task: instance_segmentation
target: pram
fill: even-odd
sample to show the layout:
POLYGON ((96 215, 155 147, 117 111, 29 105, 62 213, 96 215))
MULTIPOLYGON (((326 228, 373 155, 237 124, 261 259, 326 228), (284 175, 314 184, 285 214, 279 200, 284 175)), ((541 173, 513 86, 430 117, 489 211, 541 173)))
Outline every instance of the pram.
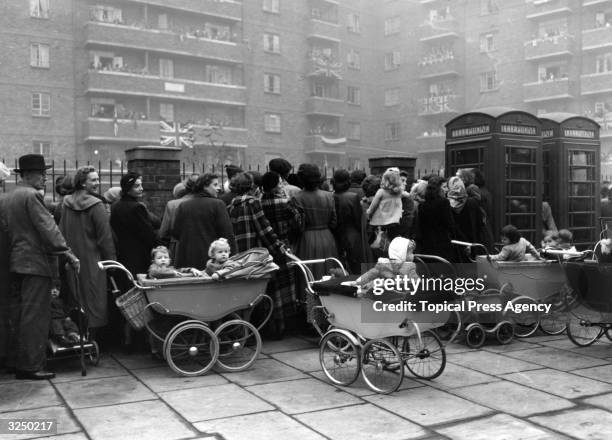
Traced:
POLYGON ((52 339, 48 339, 47 355, 48 361, 79 357, 81 368, 81 375, 86 377, 87 371, 85 364, 85 358, 92 366, 97 366, 100 358, 100 352, 98 344, 91 336, 88 330, 87 318, 83 306, 79 282, 78 273, 73 269, 71 265, 66 264, 65 268, 68 279, 68 291, 73 297, 69 299, 69 304, 74 304, 70 308, 68 315, 78 328, 79 341, 69 344, 61 345, 52 339))
POLYGON ((286 254, 304 278, 306 294, 314 301, 310 315, 321 313, 326 319, 328 326, 323 328, 320 319, 315 318, 311 321, 322 337, 319 349, 319 360, 324 373, 332 383, 343 386, 348 386, 356 380, 360 373, 368 387, 379 393, 392 393, 401 385, 404 375, 404 366, 417 377, 425 379, 433 379, 442 373, 446 364, 446 355, 444 347, 438 336, 433 329, 444 324, 449 317, 445 314, 438 315, 440 322, 427 322, 431 314, 407 311, 390 311, 376 315, 378 319, 365 321, 363 312, 372 308, 372 300, 367 298, 355 298, 354 293, 355 289, 349 286, 343 286, 340 281, 348 275, 339 261, 333 258, 310 260, 301 260, 290 253, 286 254), (308 265, 333 262, 344 275, 335 285, 327 286, 314 278, 308 265))
POLYGON ((131 273, 120 263, 113 261, 102 261, 97 264, 104 270, 117 269, 124 273, 134 286, 117 300, 130 325, 137 329, 146 328, 153 338, 163 343, 162 354, 171 369, 181 376, 196 376, 204 374, 215 365, 225 371, 241 371, 250 367, 257 359, 261 350, 262 343, 259 331, 266 323, 272 314, 273 301, 265 292, 271 270, 278 267, 272 264, 267 266, 243 264, 239 269, 244 277, 217 281, 200 278, 181 278, 150 280, 143 276, 134 279, 131 273), (236 312, 254 308, 261 300, 269 304, 267 315, 257 327, 236 312), (170 323, 155 317, 166 317, 170 323), (159 326, 155 326, 156 321, 162 321, 159 326))

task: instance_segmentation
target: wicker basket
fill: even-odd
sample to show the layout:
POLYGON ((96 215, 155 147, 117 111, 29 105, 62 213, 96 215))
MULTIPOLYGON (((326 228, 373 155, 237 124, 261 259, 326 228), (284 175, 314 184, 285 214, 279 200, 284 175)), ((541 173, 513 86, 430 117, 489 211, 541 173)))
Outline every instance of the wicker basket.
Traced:
POLYGON ((151 312, 147 307, 147 300, 141 289, 133 288, 116 299, 115 302, 117 306, 131 327, 138 330, 142 329, 153 317, 151 312))

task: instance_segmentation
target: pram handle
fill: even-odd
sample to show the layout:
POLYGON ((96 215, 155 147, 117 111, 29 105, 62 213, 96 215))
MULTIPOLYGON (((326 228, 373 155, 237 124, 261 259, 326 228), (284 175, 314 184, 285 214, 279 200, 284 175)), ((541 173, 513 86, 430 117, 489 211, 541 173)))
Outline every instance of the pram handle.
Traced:
POLYGON ((120 263, 116 261, 112 260, 104 260, 98 262, 98 267, 102 270, 106 271, 110 269, 118 269, 124 272, 128 278, 134 285, 136 287, 143 290, 147 290, 155 287, 149 286, 146 287, 139 284, 128 269, 120 263))
MULTIPOLYGON (((483 250, 484 250, 486 256, 488 261, 491 261, 488 250, 483 244, 479 243, 473 243, 457 240, 451 240, 451 244, 452 244, 465 247, 469 249, 470 248, 479 248, 483 250)), ((468 258, 473 262, 477 261, 470 256, 469 254, 468 258)))

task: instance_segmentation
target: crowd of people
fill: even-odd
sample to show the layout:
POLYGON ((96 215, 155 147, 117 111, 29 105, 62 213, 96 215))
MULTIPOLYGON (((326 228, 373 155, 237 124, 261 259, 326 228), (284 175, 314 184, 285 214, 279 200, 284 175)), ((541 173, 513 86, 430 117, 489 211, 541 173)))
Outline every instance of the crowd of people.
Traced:
MULTIPOLYGON (((95 338, 122 327, 113 317, 115 313, 106 274, 96 264, 102 260, 117 260, 133 274, 148 274, 152 277, 181 276, 208 276, 221 281, 229 255, 259 247, 266 248, 279 267, 268 284, 267 293, 274 301, 273 318, 265 330, 268 337, 281 338, 287 330, 297 330, 306 323, 301 305, 306 298, 287 255, 288 250, 303 260, 338 257, 351 274, 363 274, 382 257, 390 256, 389 246, 396 238, 410 239, 411 252, 440 256, 452 262, 468 261, 451 243, 451 239, 483 244, 491 253, 493 242, 491 197, 479 169, 463 169, 448 180, 438 175, 427 176, 413 183, 408 181, 408 174, 391 167, 382 176, 366 175, 364 171, 336 169, 330 182, 326 182, 317 165, 304 163, 292 174, 293 165, 282 158, 270 160, 266 174, 243 170, 233 165, 226 166, 228 183, 221 188, 219 175, 208 173, 191 175, 177 185, 161 219, 154 215, 143 202, 142 176, 131 171, 121 177, 120 188, 111 188, 102 195, 99 191, 100 179, 94 167, 80 167, 74 176, 61 177, 55 183, 60 202, 49 209, 43 201, 47 167, 41 155, 26 155, 19 159, 20 182, 16 189, 0 198, 0 248, 8 250, 0 255, 0 324, 10 337, 0 339, 0 361, 22 379, 48 379, 54 374, 44 370, 45 352, 51 318, 51 292, 58 286, 65 300, 71 287, 68 267, 77 272, 89 333, 95 338)), ((510 224, 502 231, 504 248, 496 259, 520 259, 533 249, 510 224)), ((126 343, 135 343, 129 331, 114 333, 126 343)), ((326 274, 324 264, 311 268, 316 279, 326 274)), ((122 292, 130 287, 119 282, 122 292)))

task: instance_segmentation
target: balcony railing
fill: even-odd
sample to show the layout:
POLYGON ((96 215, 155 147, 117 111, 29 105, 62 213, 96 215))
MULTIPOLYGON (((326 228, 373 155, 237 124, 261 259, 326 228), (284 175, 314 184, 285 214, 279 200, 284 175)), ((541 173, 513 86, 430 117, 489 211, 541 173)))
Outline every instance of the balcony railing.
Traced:
POLYGON ((230 105, 246 105, 246 89, 242 86, 229 86, 203 82, 147 76, 128 73, 90 70, 86 76, 86 92, 91 93, 99 93, 120 94, 136 96, 144 96, 191 101, 212 102, 230 105))
POLYGON ((330 21, 325 21, 321 19, 311 18, 309 25, 308 38, 315 38, 326 39, 334 41, 340 41, 340 27, 338 23, 330 21))
POLYGON ((135 26, 118 25, 100 22, 87 22, 86 27, 86 45, 104 45, 134 48, 151 51, 226 61, 237 63, 242 63, 244 59, 244 46, 233 42, 213 39, 198 38, 184 34, 169 31, 143 28, 135 26))
POLYGON ((326 98, 314 96, 306 99, 306 113, 315 115, 316 114, 340 117, 344 116, 346 103, 342 100, 333 98, 326 98))
POLYGON ((596 50, 602 48, 606 48, 612 47, 612 26, 604 26, 598 28, 583 30, 582 35, 582 49, 585 51, 592 50, 596 50))
POLYGON ((450 37, 455 38, 459 36, 460 28, 459 21, 453 18, 449 18, 444 20, 429 20, 419 27, 419 33, 420 41, 427 41, 437 39, 450 37))
POLYGON ((524 84, 524 102, 534 102, 551 100, 572 98, 574 95, 574 82, 569 80, 568 78, 559 78, 561 79, 529 83, 524 84))
POLYGON ((612 72, 604 72, 602 73, 586 74, 581 76, 581 95, 586 95, 604 93, 608 93, 612 92, 612 72))
MULTIPOLYGON (((118 119, 116 125, 113 119, 95 118, 92 117, 83 122, 83 135, 85 142, 110 142, 144 144, 158 144, 160 139, 160 121, 118 119)), ((248 142, 248 130, 244 128, 230 127, 223 127, 218 133, 214 141, 215 145, 238 146, 246 146, 248 142)), ((201 125, 194 125, 195 141, 196 145, 205 144, 209 144, 208 138, 205 135, 206 127, 201 125)))
POLYGON ((460 75, 462 67, 461 63, 457 59, 453 57, 452 59, 447 59, 443 61, 425 62, 419 62, 419 74, 421 78, 429 78, 441 76, 456 75, 460 75))
POLYGON ((583 0, 583 4, 582 2, 583 7, 588 7, 592 6, 601 5, 608 3, 612 3, 612 0, 583 0))
POLYGON ((553 16, 571 13, 577 2, 576 0, 535 0, 528 5, 526 18, 533 19, 548 18, 553 16))
POLYGON ((337 136, 307 135, 304 141, 304 153, 316 153, 337 154, 346 155, 346 138, 337 136))
POLYGON ((457 113, 461 111, 463 106, 461 98, 454 94, 443 95, 423 98, 419 99, 419 116, 424 116, 441 114, 452 113, 457 113))
POLYGON ((524 45, 525 57, 526 60, 539 60, 544 58, 553 57, 564 55, 569 56, 573 54, 575 50, 575 39, 573 35, 564 34, 566 35, 561 35, 539 38, 527 41, 524 45))
POLYGON ((229 0, 172 0, 170 3, 166 0, 129 0, 133 3, 139 3, 162 7, 166 9, 169 8, 195 12, 207 15, 229 18, 240 21, 242 14, 242 2, 229 0))

